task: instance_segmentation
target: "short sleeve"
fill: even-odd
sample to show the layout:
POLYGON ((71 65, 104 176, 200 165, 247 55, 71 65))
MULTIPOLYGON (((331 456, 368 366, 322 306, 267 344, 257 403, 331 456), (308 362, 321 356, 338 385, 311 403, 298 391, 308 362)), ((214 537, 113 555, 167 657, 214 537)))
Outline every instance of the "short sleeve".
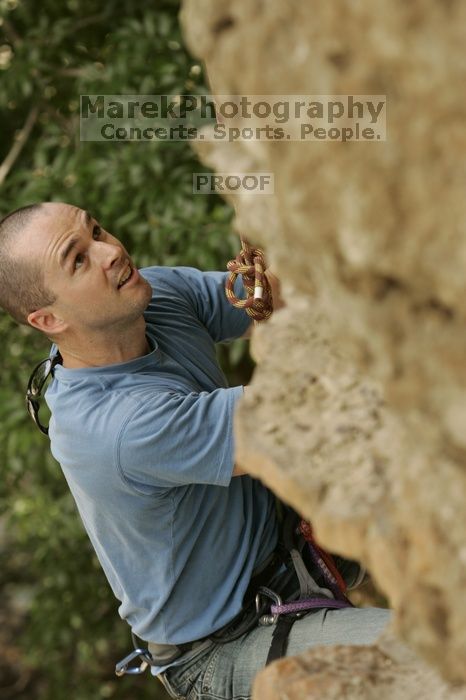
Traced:
POLYGON ((170 487, 191 484, 209 484, 223 486, 229 486, 234 466, 233 416, 237 400, 243 395, 243 386, 219 388, 211 392, 204 391, 181 394, 170 392, 160 394, 133 411, 121 431, 118 442, 118 462, 124 476, 132 481, 146 486, 161 487, 170 487))
MULTIPOLYGON (((177 288, 189 301, 194 308, 196 314, 204 325, 215 342, 225 342, 242 336, 248 329, 252 321, 244 309, 237 309, 226 299, 225 288, 225 283, 230 273, 219 271, 209 271, 205 272, 189 267, 173 267, 173 270, 177 278, 177 288)), ((237 277, 234 288, 236 296, 240 298, 245 298, 245 292, 241 276, 237 277)))

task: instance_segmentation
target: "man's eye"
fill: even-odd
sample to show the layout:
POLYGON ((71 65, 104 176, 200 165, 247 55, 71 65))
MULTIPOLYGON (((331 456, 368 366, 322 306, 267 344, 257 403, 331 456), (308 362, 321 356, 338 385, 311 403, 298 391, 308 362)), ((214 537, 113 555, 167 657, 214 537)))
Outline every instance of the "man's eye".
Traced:
POLYGON ((94 239, 96 239, 100 237, 102 231, 100 226, 99 225, 95 225, 93 228, 93 230, 92 235, 94 239))
POLYGON ((74 268, 75 270, 81 267, 81 266, 84 262, 84 256, 83 254, 79 254, 75 257, 74 264, 74 268))

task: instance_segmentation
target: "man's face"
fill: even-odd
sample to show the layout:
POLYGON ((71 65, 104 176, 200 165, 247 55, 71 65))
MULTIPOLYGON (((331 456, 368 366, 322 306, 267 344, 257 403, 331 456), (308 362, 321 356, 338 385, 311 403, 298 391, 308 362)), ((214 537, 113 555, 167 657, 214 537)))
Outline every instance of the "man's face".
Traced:
POLYGON ((151 297, 150 284, 140 276, 125 249, 119 241, 101 227, 91 214, 71 205, 47 202, 20 239, 20 253, 39 264, 42 271, 45 287, 55 295, 56 301, 48 308, 75 333, 104 330, 121 324, 122 328, 128 322, 141 316, 151 297))

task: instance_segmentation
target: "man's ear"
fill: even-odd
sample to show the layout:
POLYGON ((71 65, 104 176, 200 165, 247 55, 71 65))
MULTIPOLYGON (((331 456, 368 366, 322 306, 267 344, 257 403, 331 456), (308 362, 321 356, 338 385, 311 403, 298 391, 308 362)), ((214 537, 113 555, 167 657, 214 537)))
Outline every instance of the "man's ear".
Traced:
POLYGON ((28 323, 33 327, 42 332, 47 336, 52 335, 54 336, 63 332, 67 328, 68 324, 52 312, 49 307, 45 307, 30 313, 27 318, 28 323))

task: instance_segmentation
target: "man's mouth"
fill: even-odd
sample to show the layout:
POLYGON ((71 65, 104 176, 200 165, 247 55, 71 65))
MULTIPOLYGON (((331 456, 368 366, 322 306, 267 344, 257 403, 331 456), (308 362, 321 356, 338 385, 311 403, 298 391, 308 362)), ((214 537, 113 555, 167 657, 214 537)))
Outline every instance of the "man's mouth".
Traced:
POLYGON ((129 264, 126 270, 121 277, 119 282, 118 285, 118 289, 119 289, 130 280, 133 274, 133 269, 129 264))

